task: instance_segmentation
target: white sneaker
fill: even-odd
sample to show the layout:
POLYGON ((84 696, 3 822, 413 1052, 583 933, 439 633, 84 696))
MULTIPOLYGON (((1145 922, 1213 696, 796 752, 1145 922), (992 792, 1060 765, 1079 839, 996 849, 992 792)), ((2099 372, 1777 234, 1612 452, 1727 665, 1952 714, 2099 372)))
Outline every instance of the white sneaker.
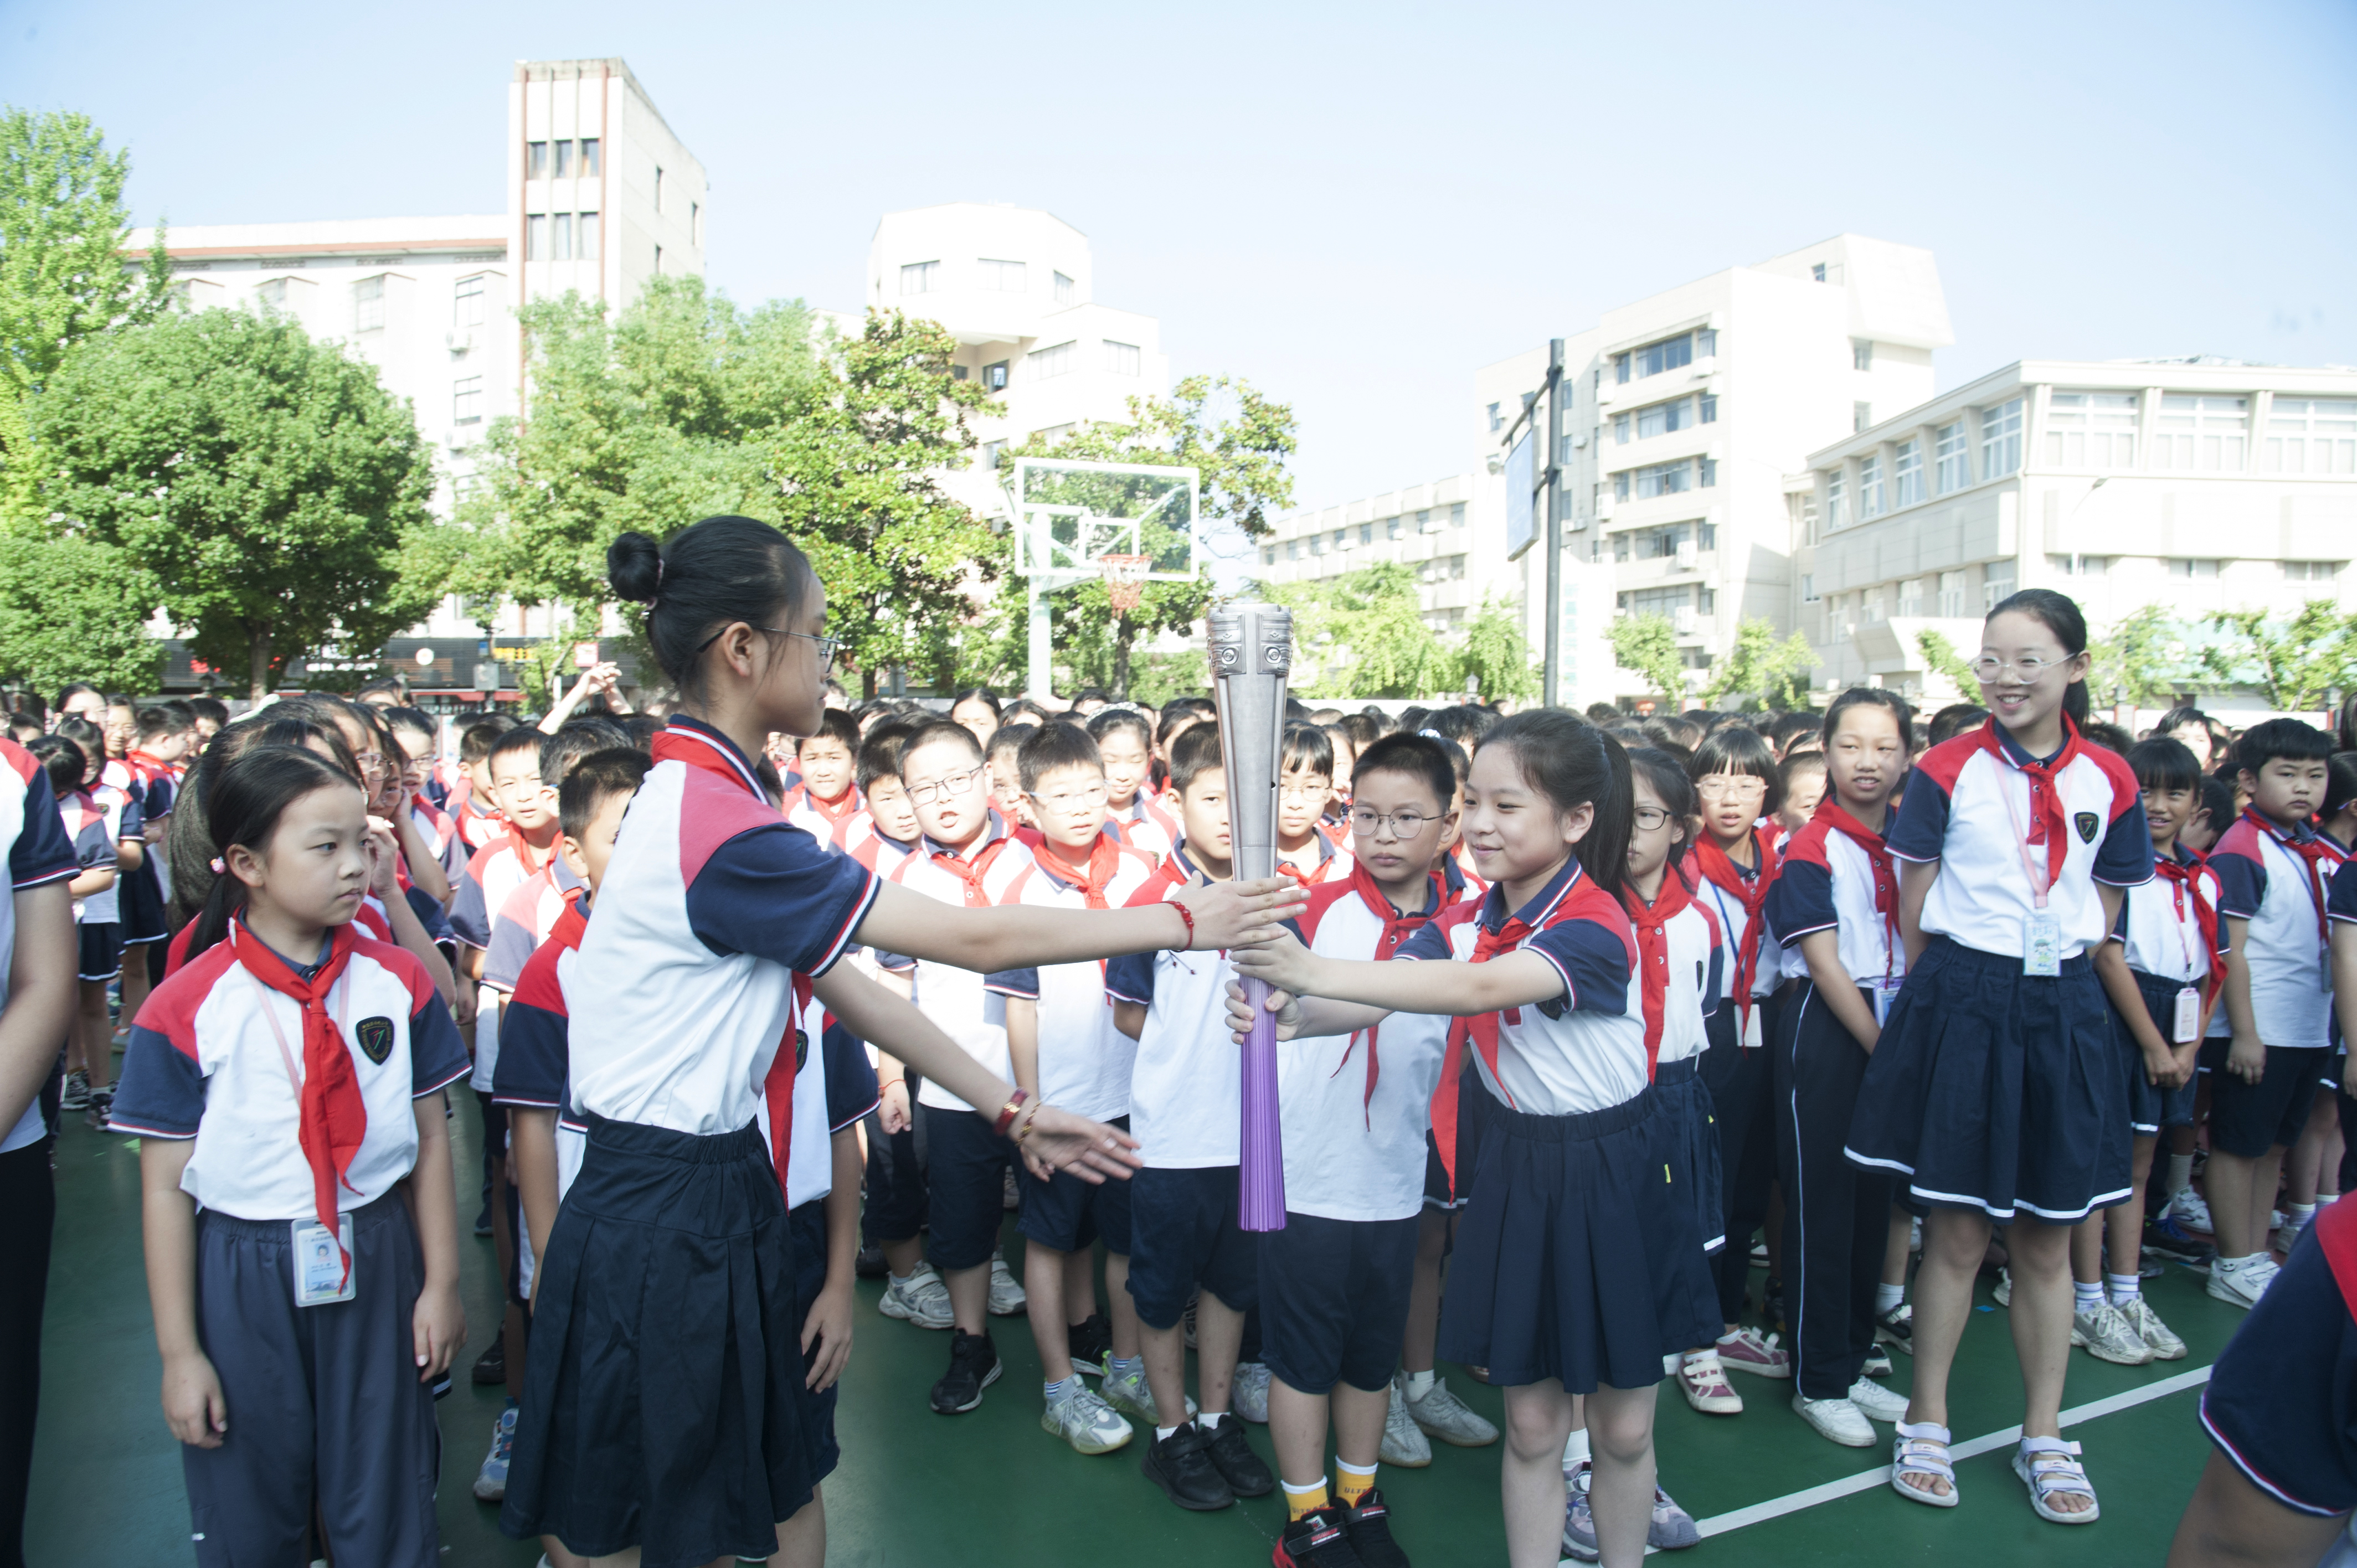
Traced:
POLYGON ((1009 1316, 1026 1312, 1028 1299, 1025 1290, 1015 1279, 1002 1258, 996 1256, 991 1260, 987 1312, 992 1316, 1009 1316))
POLYGON ((2116 1309, 2131 1328, 2151 1350, 2156 1360, 2172 1360, 2185 1358, 2189 1352, 2186 1343, 2165 1325, 2140 1293, 2116 1309))
POLYGON ((480 1501, 496 1502, 503 1500, 507 1487, 516 1428, 520 1413, 519 1408, 511 1403, 502 1410, 495 1422, 492 1442, 473 1485, 473 1494, 480 1501))
POLYGON ((1130 1423, 1075 1375, 1064 1396, 1043 1408, 1040 1426, 1051 1434, 1060 1436, 1077 1452, 1087 1455, 1112 1452, 1130 1443, 1135 1432, 1130 1423))
POLYGON ((2288 1258, 2302 1231, 2306 1227, 2304 1222, 2297 1222, 2287 1216, 2285 1220, 2273 1233, 2270 1239, 2271 1250, 2288 1258))
POLYGON ((1433 1462, 1431 1444, 1410 1413, 1409 1402, 1396 1377, 1389 1393, 1384 1431, 1379 1453, 1380 1463, 1407 1468, 1426 1467, 1433 1462))
POLYGON ((944 1330, 952 1327, 954 1318, 946 1286, 930 1262, 920 1262, 905 1280, 888 1277, 888 1286, 878 1301, 878 1309, 884 1316, 907 1321, 923 1329, 944 1330))
POLYGON ((1992 1299, 1997 1306, 2009 1308, 2011 1288, 2009 1268, 2000 1267, 1998 1283, 1992 1288, 1992 1299))
MULTIPOLYGON (((1159 1414, 1148 1382, 1142 1366, 1125 1373, 1109 1374, 1101 1382, 1102 1398, 1115 1410, 1134 1420, 1154 1427, 1160 1427, 1159 1414)), ((1197 1402, 1190 1395, 1185 1399, 1188 1418, 1191 1419, 1198 1412, 1197 1402)))
POLYGON ((2143 1340, 2119 1309, 2106 1303, 2092 1311, 2074 1312, 2074 1339, 2083 1343, 2095 1358, 2121 1366, 2145 1366, 2156 1358, 2153 1348, 2143 1340))
POLYGON ((2189 1186, 2171 1199, 2166 1212, 2190 1228, 2214 1235, 2212 1218, 2205 1198, 2189 1186))
POLYGON ((2256 1305, 2273 1274, 2256 1263, 2242 1260, 2231 1261, 2221 1258, 2213 1263, 2205 1288, 2207 1294, 2212 1298, 2246 1309, 2256 1305))
POLYGON ((1904 1420, 1910 1401, 1907 1397, 1861 1376, 1854 1383, 1849 1392, 1849 1402, 1872 1420, 1894 1423, 1904 1420))
POLYGON ((1743 1399, 1732 1387, 1717 1353, 1701 1352, 1683 1357, 1675 1380, 1690 1407, 1702 1413, 1738 1415, 1743 1410, 1743 1399))
POLYGON ((1234 1413, 1251 1423, 1267 1424, 1269 1388, 1272 1374, 1265 1363, 1238 1363, 1232 1385, 1231 1407, 1234 1413))
POLYGON ((1420 1399, 1406 1395, 1404 1372, 1394 1380, 1400 1402, 1406 1409, 1414 1423, 1425 1433, 1452 1445, 1467 1447, 1485 1446, 1499 1441, 1499 1428, 1477 1413, 1447 1390, 1445 1378, 1436 1378, 1430 1390, 1420 1399))
POLYGON ((1792 1402, 1796 1412, 1822 1435, 1837 1444, 1860 1448, 1875 1446, 1877 1439, 1872 1424, 1863 1411, 1849 1399, 1813 1400, 1796 1392, 1792 1402))

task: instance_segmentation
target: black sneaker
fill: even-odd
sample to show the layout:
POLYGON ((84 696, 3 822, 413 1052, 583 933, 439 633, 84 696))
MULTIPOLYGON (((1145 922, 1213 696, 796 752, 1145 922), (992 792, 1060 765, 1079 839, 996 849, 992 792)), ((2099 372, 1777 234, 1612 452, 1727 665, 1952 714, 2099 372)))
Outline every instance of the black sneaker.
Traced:
POLYGON ((952 1330, 950 1369, 931 1389, 931 1404, 937 1413, 960 1413, 974 1410, 982 1402, 982 1391, 1002 1375, 1003 1367, 989 1334, 973 1335, 952 1330))
POLYGON ((1223 1416, 1218 1427, 1207 1435, 1206 1449, 1211 1462, 1237 1497, 1258 1498, 1275 1490, 1276 1483, 1274 1474, 1253 1449, 1245 1434, 1245 1423, 1232 1412, 1223 1416))
POLYGON ((1372 1488, 1363 1494, 1358 1506, 1345 1510, 1344 1522, 1350 1542, 1362 1568, 1409 1568, 1409 1559, 1395 1542, 1389 1529, 1387 1506, 1379 1488, 1372 1488))
POLYGON ((473 1234, 479 1238, 491 1238, 494 1234, 491 1209, 488 1197, 474 1224, 473 1234))
POLYGON ((888 1268, 882 1249, 878 1247, 863 1247, 856 1255, 855 1264, 856 1277, 863 1279, 881 1279, 888 1276, 888 1268))
POLYGON ((1071 1326, 1068 1330, 1069 1359, 1074 1369, 1100 1377, 1104 1375, 1106 1359, 1110 1352, 1110 1332, 1108 1321, 1103 1313, 1092 1314, 1082 1324, 1071 1326))
POLYGON ((1237 1497, 1209 1455, 1205 1434, 1190 1422, 1176 1428, 1169 1436, 1147 1444, 1140 1472, 1161 1487, 1175 1504, 1189 1510, 1211 1511, 1232 1506, 1237 1497))
POLYGON ((1275 1568, 1361 1568, 1365 1562, 1355 1551, 1340 1509, 1330 1504, 1285 1525, 1272 1557, 1275 1568))
POLYGON ((88 1119, 92 1126, 103 1130, 107 1125, 110 1118, 113 1093, 111 1088, 99 1088, 91 1090, 89 1098, 88 1119))
POLYGON ((471 1381, 478 1385, 503 1384, 505 1380, 504 1350, 504 1328, 496 1334, 490 1345, 475 1362, 471 1373, 471 1381))

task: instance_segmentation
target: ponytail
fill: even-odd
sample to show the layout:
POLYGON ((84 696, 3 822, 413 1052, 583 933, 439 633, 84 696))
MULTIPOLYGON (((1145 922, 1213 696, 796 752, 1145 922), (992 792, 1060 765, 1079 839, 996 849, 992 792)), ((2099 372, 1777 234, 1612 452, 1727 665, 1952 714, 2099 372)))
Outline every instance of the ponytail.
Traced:
POLYGON ((1558 709, 1537 709, 1510 716, 1489 730, 1477 747, 1511 746, 1520 771, 1532 789, 1545 797, 1559 813, 1568 813, 1586 804, 1593 809, 1593 821, 1588 831, 1574 848, 1582 868, 1601 889, 1618 897, 1623 884, 1633 819, 1633 788, 1629 756, 1615 738, 1572 714, 1558 709))
POLYGON ((194 924, 186 958, 192 960, 227 937, 231 920, 246 908, 248 886, 222 865, 229 848, 238 845, 259 851, 268 843, 287 806, 322 788, 361 788, 352 776, 307 748, 280 745, 250 746, 221 768, 206 792, 203 811, 215 847, 210 865, 213 880, 194 924))

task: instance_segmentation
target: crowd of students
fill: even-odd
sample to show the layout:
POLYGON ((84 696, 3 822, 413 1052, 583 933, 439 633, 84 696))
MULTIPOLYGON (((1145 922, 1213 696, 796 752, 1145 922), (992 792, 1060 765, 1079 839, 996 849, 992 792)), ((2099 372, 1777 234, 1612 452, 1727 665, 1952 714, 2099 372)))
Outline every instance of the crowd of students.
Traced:
MULTIPOLYGON (((1791 1407, 1835 1444, 1890 1447, 1898 1494, 1942 1509, 1959 1501, 1946 1391, 1977 1278, 1996 1269, 2024 1385, 2016 1469, 2040 1519, 2094 1521, 2095 1484, 2059 1423, 2070 1350, 2131 1366, 2188 1354, 2140 1289, 2156 1258, 2206 1267, 2210 1296, 2266 1312, 2278 1262, 2341 1187, 2340 1008, 2357 1006, 2357 750, 2292 719, 2227 732, 2183 709, 2140 739, 2088 714, 2085 623, 2059 594, 2017 593, 1991 612, 1975 670, 1985 703, 1921 715, 1880 688, 1789 715, 1297 710, 1282 738, 1277 877, 1235 879, 1220 729, 1207 697, 1146 711, 1088 693, 1063 710, 968 690, 946 707, 843 696, 821 587, 800 552, 766 524, 716 517, 657 543, 625 534, 608 559, 672 693, 661 714, 630 714, 602 665, 535 726, 485 714, 446 735, 394 682, 231 715, 220 703, 14 693, 0 810, 15 884, 0 1068, 0 1243, 40 1268, 0 1290, 0 1549, 17 1541, 35 1404, 51 1139, 64 1115, 139 1137, 149 1288, 199 1562, 436 1563, 436 1397, 468 1335, 457 1290, 462 1207, 446 1121, 455 1094, 481 1129, 479 1216, 505 1282, 502 1317, 470 1376, 509 1391, 473 1489, 553 1563, 820 1563, 858 1277, 880 1278, 882 1315, 948 1337, 931 1412, 971 1412, 1005 1371, 990 1321, 1023 1313, 1042 1367, 1041 1428, 1082 1456, 1126 1449, 1173 1505, 1204 1511, 1281 1491, 1280 1568, 1405 1565, 1379 1471, 1497 1443, 1511 1561, 1631 1563, 1701 1538, 1656 1476, 1652 1431, 1662 1382, 1706 1415, 1740 1416, 1748 1380, 1792 1383, 1791 1407), (1279 1034, 1286 1225, 1247 1233, 1237 1210, 1243 978, 1267 981, 1279 1034), (1448 1389, 1442 1359, 1504 1391, 1503 1434, 1448 1389)), ((2357 1487, 2281 1440, 2239 1382, 2207 1412, 2233 1472, 2306 1519, 2357 1487)))

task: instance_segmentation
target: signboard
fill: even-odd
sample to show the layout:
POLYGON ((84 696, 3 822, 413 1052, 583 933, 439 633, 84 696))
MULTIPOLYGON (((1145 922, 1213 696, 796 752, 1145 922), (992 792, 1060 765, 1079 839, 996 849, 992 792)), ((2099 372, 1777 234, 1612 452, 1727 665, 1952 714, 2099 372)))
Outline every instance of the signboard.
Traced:
POLYGON ((477 689, 484 691, 497 691, 501 685, 499 664, 493 662, 478 663, 474 668, 472 683, 477 689))
POLYGON ((1534 542, 1538 529, 1534 490, 1534 435, 1527 432, 1511 451, 1505 465, 1506 505, 1506 548, 1509 560, 1518 559, 1534 542))
POLYGON ((576 669, 585 671, 594 668, 598 661, 598 643, 595 641, 583 641, 576 644, 573 652, 573 660, 576 669))

